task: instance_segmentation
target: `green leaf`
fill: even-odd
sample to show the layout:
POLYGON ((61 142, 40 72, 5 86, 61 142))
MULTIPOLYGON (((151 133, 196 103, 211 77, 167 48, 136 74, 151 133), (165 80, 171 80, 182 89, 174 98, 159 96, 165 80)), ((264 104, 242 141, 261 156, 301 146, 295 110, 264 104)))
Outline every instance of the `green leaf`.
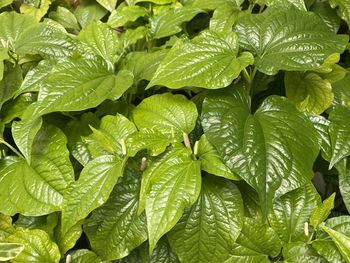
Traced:
POLYGON ((347 236, 330 228, 326 226, 322 226, 322 229, 327 232, 334 242, 339 250, 343 257, 346 262, 350 262, 350 237, 347 236))
POLYGON ((277 7, 286 9, 292 5, 299 9, 299 10, 306 11, 307 11, 306 8, 304 1, 305 0, 257 0, 256 3, 260 5, 277 6, 277 7))
POLYGON ((189 6, 207 10, 214 10, 221 7, 225 6, 229 7, 230 6, 239 7, 243 4, 244 0, 194 0, 192 4, 189 6))
POLYGON ((155 248, 149 260, 149 263, 180 263, 180 262, 176 254, 172 251, 170 246, 169 245, 166 238, 164 237, 160 239, 155 248))
POLYGON ((54 233, 55 241, 57 244, 62 255, 66 254, 66 252, 73 248, 78 240, 81 236, 83 231, 82 228, 83 220, 80 220, 70 228, 68 229, 66 233, 62 232, 61 224, 58 224, 56 228, 54 233))
POLYGON ((144 8, 140 6, 121 6, 112 12, 108 19, 107 24, 113 28, 119 27, 123 26, 129 22, 133 22, 137 20, 138 18, 143 17, 147 15, 147 10, 144 8))
POLYGON ((214 12, 211 20, 210 21, 210 27, 209 25, 210 30, 214 31, 215 32, 228 32, 232 31, 233 24, 236 22, 240 10, 235 6, 233 5, 224 5, 226 6, 221 6, 217 8, 214 12))
POLYGON ((195 17, 199 13, 203 12, 201 9, 189 7, 178 7, 180 8, 171 9, 162 13, 151 20, 150 27, 150 32, 154 39, 158 39, 169 36, 173 35, 182 31, 182 24, 189 21, 195 17))
POLYGON ((240 263, 251 262, 253 263, 264 262, 262 263, 269 262, 268 256, 272 257, 276 257, 280 252, 282 247, 282 243, 273 229, 264 224, 259 220, 246 217, 244 219, 244 225, 240 235, 237 240, 236 244, 232 248, 229 259, 224 262, 227 263, 233 263, 237 262, 240 263))
POLYGON ((20 243, 24 245, 24 249, 17 258, 13 259, 11 262, 17 263, 34 262, 47 262, 58 263, 60 259, 60 255, 59 250, 56 244, 51 241, 47 233, 41 230, 32 230, 17 228, 15 232, 6 239, 7 242, 12 243, 20 243))
POLYGON ((13 0, 0 0, 0 9, 9 5, 13 3, 13 0))
POLYGON ((330 121, 325 118, 325 117, 317 115, 310 115, 309 118, 310 120, 313 124, 318 134, 318 138, 319 144, 321 148, 322 157, 326 160, 329 161, 331 158, 331 153, 332 151, 330 138, 329 131, 330 121))
POLYGON ((95 159, 87 164, 82 171, 78 180, 68 186, 65 192, 64 199, 62 206, 62 233, 65 234, 68 230, 80 220, 85 218, 91 211, 100 206, 105 202, 106 202, 114 186, 117 182, 119 177, 122 176, 125 162, 117 157, 109 155, 105 155, 95 159))
POLYGON ((9 66, 5 72, 4 71, 5 74, 3 78, 0 82, 0 110, 4 103, 14 97, 14 96, 18 90, 21 85, 23 79, 22 78, 22 71, 20 66, 9 66))
POLYGON ((129 88, 132 83, 132 76, 131 72, 125 71, 119 71, 116 76, 105 61, 99 60, 79 59, 81 60, 63 60, 56 64, 50 76, 45 80, 39 92, 38 101, 29 106, 23 117, 25 119, 41 116, 45 114, 57 111, 77 111, 95 107, 101 103, 106 99, 116 100, 129 88))
POLYGON ((202 112, 202 125, 206 136, 210 143, 215 146, 219 154, 230 169, 248 183, 258 192, 260 204, 265 216, 271 207, 273 199, 308 183, 313 176, 312 166, 318 154, 319 150, 316 131, 308 119, 301 113, 285 98, 274 96, 268 97, 254 114, 251 113, 250 98, 245 89, 240 86, 233 89, 212 93, 204 100, 202 112))
POLYGON ((329 167, 332 167, 342 159, 350 155, 350 133, 348 132, 350 128, 350 118, 349 120, 350 113, 350 109, 344 106, 338 105, 334 109, 329 115, 329 119, 331 122, 329 132, 331 140, 332 150, 332 156, 329 167))
POLYGON ((173 2, 173 0, 126 0, 129 4, 130 5, 134 5, 141 2, 148 2, 153 3, 159 5, 164 5, 169 4, 173 2))
POLYGON ((69 262, 74 263, 102 263, 102 260, 93 252, 89 250, 85 249, 78 249, 80 250, 75 250, 71 252, 70 251, 71 259, 73 259, 69 262))
POLYGON ((42 216, 25 216, 19 215, 19 217, 14 224, 16 228, 20 227, 28 229, 39 229, 45 231, 51 237, 53 237, 54 228, 56 227, 58 221, 58 217, 57 213, 53 213, 48 215, 42 216))
POLYGON ((239 190, 233 183, 209 175, 203 178, 201 193, 197 201, 190 209, 186 209, 181 219, 167 235, 171 246, 179 257, 182 262, 223 262, 228 256, 232 247, 239 235, 243 224, 243 204, 239 190))
POLYGON ((348 88, 348 84, 350 80, 350 75, 348 71, 346 75, 343 79, 332 84, 333 90, 335 97, 334 101, 334 105, 336 105, 340 104, 348 107, 349 109, 350 107, 350 89, 348 88))
POLYGON ((291 72, 285 72, 285 84, 286 94, 289 99, 293 102, 300 111, 306 111, 315 114, 321 114, 332 104, 334 97, 331 84, 327 79, 323 79, 317 74, 311 72, 307 73, 291 72))
POLYGON ((4 124, 8 124, 16 118, 21 118, 23 113, 29 105, 36 101, 36 95, 32 93, 26 93, 19 96, 15 99, 11 100, 4 104, 1 110, 0 114, 0 118, 4 124))
POLYGON ((271 210, 268 217, 270 225, 275 231, 283 242, 288 243, 298 241, 305 241, 304 228, 304 223, 308 221, 310 216, 314 210, 316 206, 320 203, 320 198, 318 194, 313 185, 309 184, 288 193, 275 200, 275 201, 271 210))
POLYGON ((201 169, 211 174, 222 177, 232 180, 240 180, 240 178, 233 174, 230 170, 222 161, 216 150, 210 143, 206 137, 205 135, 202 135, 198 143, 198 155, 199 159, 201 162, 201 169))
POLYGON ((84 226, 84 230, 87 235, 92 248, 105 260, 113 260, 125 257, 135 248, 147 240, 147 232, 146 219, 144 213, 139 217, 137 213, 139 197, 140 179, 139 171, 127 165, 126 173, 120 182, 116 185, 107 202, 102 206, 94 211, 84 226))
POLYGON ((325 221, 328 217, 330 215, 331 211, 334 207, 335 192, 332 195, 325 200, 324 199, 323 203, 316 207, 311 215, 310 220, 311 225, 315 228, 317 229, 321 223, 325 221))
POLYGON ((239 48, 237 35, 233 32, 222 35, 209 31, 204 31, 199 35, 191 40, 185 39, 186 40, 179 39, 169 52, 161 63, 151 81, 147 87, 151 87, 155 85, 163 85, 169 88, 174 89, 181 88, 187 86, 192 86, 213 89, 218 89, 228 86, 240 73, 247 66, 253 64, 253 56, 248 52, 244 52, 238 55, 239 48))
POLYGON ((31 16, 35 18, 37 22, 38 21, 39 21, 44 17, 48 10, 51 3, 51 1, 49 0, 43 0, 38 3, 40 3, 38 7, 29 3, 28 5, 26 2, 25 2, 21 4, 20 8, 20 12, 23 14, 31 16))
POLYGON ((317 14, 324 22, 328 27, 331 30, 335 33, 337 33, 339 29, 340 25, 340 18, 337 14, 336 10, 332 9, 330 6, 328 1, 326 2, 318 2, 314 3, 311 7, 311 11, 317 14))
POLYGON ((71 14, 71 11, 64 7, 60 6, 59 5, 55 11, 49 13, 49 17, 55 21, 61 24, 64 28, 76 31, 80 31, 80 27, 76 18, 72 12, 71 14))
POLYGON ((0 160, 0 212, 11 215, 18 213, 29 216, 37 216, 51 213, 52 212, 60 210, 61 203, 63 198, 61 194, 54 189, 46 180, 46 179, 39 174, 31 167, 27 163, 24 159, 15 157, 6 157, 0 160))
POLYGON ((347 158, 343 158, 342 160, 338 162, 335 166, 339 173, 339 189, 344 203, 347 208, 348 211, 350 211, 350 170, 348 167, 348 160, 347 158))
POLYGON ((111 12, 115 9, 117 2, 117 0, 97 0, 98 3, 106 9, 111 12))
POLYGON ((11 217, 0 213, 0 241, 4 240, 5 238, 15 231, 15 229, 12 224, 12 219, 11 217))
POLYGON ((350 1, 348 0, 330 0, 329 2, 333 8, 338 7, 339 9, 340 16, 346 21, 349 27, 350 27, 350 1))
POLYGON ((17 146, 28 162, 30 163, 32 150, 32 146, 36 135, 40 129, 42 125, 42 118, 39 118, 32 121, 14 121, 12 124, 12 135, 15 142, 17 146))
POLYGON ((143 175, 140 195, 139 214, 146 206, 146 213, 150 248, 149 248, 151 254, 157 242, 157 241, 175 225, 181 217, 185 207, 190 207, 197 199, 199 195, 201 183, 200 166, 200 162, 192 159, 191 150, 179 144, 170 149, 166 154, 161 156, 157 161, 153 162, 148 166, 143 175))
POLYGON ((0 243, 0 261, 6 261, 11 260, 15 258, 23 251, 25 247, 23 244, 17 243, 0 243))
POLYGON ((98 55, 110 63, 110 67, 113 67, 113 64, 119 59, 119 54, 122 50, 121 49, 121 43, 113 30, 106 24, 99 21, 94 21, 79 32, 78 39, 85 44, 84 47, 88 52, 98 55))
POLYGON ((160 94, 154 95, 145 99, 136 107, 132 113, 133 120, 139 130, 146 128, 151 129, 155 128, 160 132, 169 138, 182 139, 183 133, 189 134, 194 129, 198 115, 197 109, 195 104, 182 95, 174 95, 170 93, 160 94))
POLYGON ((235 29, 238 33, 240 45, 243 48, 253 53, 255 57, 255 64, 258 70, 269 75, 275 75, 279 70, 298 71, 317 69, 330 54, 343 52, 349 39, 347 35, 337 35, 329 30, 323 21, 315 13, 301 11, 294 8, 287 10, 282 10, 279 8, 269 8, 261 14, 255 14, 244 16, 238 20, 235 29))
POLYGON ((165 151, 171 142, 168 137, 155 128, 154 129, 144 128, 139 131, 129 136, 126 141, 127 151, 128 156, 133 157, 140 151, 147 149, 148 155, 153 156, 157 156, 165 151))
POLYGON ((3 47, 0 46, 0 82, 3 78, 4 68, 4 61, 8 59, 9 59, 8 50, 7 48, 3 47))
POLYGON ((283 256, 285 260, 282 262, 289 263, 312 262, 317 263, 327 263, 327 261, 321 256, 309 245, 302 242, 293 242, 295 243, 290 243, 285 245, 283 248, 283 256))
POLYGON ((99 20, 105 16, 108 12, 107 10, 100 5, 94 1, 91 1, 86 4, 80 5, 76 8, 74 14, 82 28, 83 28, 95 20, 99 20))

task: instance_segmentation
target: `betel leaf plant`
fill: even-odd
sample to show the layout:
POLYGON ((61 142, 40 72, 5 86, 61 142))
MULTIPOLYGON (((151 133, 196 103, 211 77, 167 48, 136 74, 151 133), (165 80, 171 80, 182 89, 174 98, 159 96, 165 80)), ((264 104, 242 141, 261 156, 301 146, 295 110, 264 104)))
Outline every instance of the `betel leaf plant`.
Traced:
POLYGON ((199 263, 273 262, 302 263, 350 262, 350 0, 344 0, 124 0, 40 0, 0 0, 0 261, 19 262, 83 262, 199 263))

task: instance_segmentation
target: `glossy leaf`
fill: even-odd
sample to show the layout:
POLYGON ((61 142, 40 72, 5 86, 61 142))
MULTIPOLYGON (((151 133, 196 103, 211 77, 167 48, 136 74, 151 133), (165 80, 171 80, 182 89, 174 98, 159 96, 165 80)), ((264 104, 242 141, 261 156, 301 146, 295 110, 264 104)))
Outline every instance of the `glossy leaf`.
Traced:
POLYGON ((330 7, 329 2, 317 2, 312 5, 311 10, 312 11, 319 15, 321 19, 325 22, 329 29, 336 33, 337 33, 340 26, 340 19, 338 15, 337 16, 337 11, 331 8, 330 7))
POLYGON ((229 6, 240 7, 243 2, 245 1, 241 0, 194 0, 191 6, 203 9, 210 10, 214 10, 223 6, 229 6))
POLYGON ((15 229, 13 225, 12 224, 12 219, 11 217, 0 213, 0 241, 4 240, 5 238, 15 231, 15 229))
POLYGON ((184 133, 189 134, 194 129, 198 113, 195 104, 182 95, 174 95, 170 93, 166 93, 164 94, 154 95, 145 99, 134 109, 132 117, 138 129, 142 129, 146 128, 150 129, 155 128, 170 138, 181 139, 184 133))
POLYGON ((228 256, 232 247, 240 233, 243 223, 243 204, 240 193, 235 185, 223 179, 216 178, 209 175, 203 178, 201 193, 197 201, 190 209, 186 209, 183 216, 173 229, 167 235, 172 247, 182 262, 223 262, 228 256))
POLYGON ((140 6, 122 6, 112 12, 108 19, 107 24, 113 28, 118 27, 124 26, 127 22, 131 22, 135 21, 139 18, 144 16, 147 14, 147 10, 144 8, 140 6))
POLYGON ((233 174, 230 170, 223 162, 217 152, 215 148, 210 143, 206 137, 205 135, 202 135, 198 143, 198 155, 199 159, 201 162, 201 166, 202 170, 214 175, 223 177, 232 180, 240 180, 240 178, 233 174))
POLYGON ((337 7, 339 8, 339 12, 341 16, 347 23, 350 27, 350 1, 348 0, 329 0, 330 3, 333 8, 337 7))
POLYGON ((49 0, 42 0, 44 1, 40 1, 40 3, 38 7, 32 5, 25 2, 21 4, 20 8, 20 12, 23 14, 31 16, 35 18, 37 20, 35 21, 40 21, 42 18, 47 12, 51 3, 51 1, 49 0))
POLYGON ((180 263, 180 262, 177 256, 171 248, 167 241, 168 240, 164 237, 161 239, 160 239, 155 248, 149 260, 149 263, 180 263))
POLYGON ((190 207, 197 199, 199 195, 201 182, 200 167, 200 162, 192 159, 190 150, 182 145, 176 145, 171 149, 157 161, 151 163, 145 171, 143 175, 140 196, 139 213, 146 207, 146 212, 148 232, 150 248, 150 254, 154 249, 157 241, 175 225, 181 217, 185 207, 190 207))
POLYGON ((126 173, 122 179, 114 189, 106 203, 101 207, 93 211, 92 215, 87 221, 84 227, 84 230, 88 237, 92 248, 105 260, 113 260, 125 257, 136 247, 147 240, 147 232, 146 219, 144 213, 139 217, 137 213, 139 197, 140 178, 138 178, 140 172, 127 166, 126 173))
POLYGON ((202 125, 206 136, 211 144, 216 146, 219 154, 230 169, 248 183, 258 192, 261 206, 266 216, 271 207, 273 199, 301 186, 306 184, 313 177, 312 166, 319 150, 317 135, 312 125, 304 115, 298 112, 290 102, 283 98, 275 96, 268 97, 254 114, 251 113, 250 99, 243 87, 237 87, 233 90, 227 90, 211 94, 204 100, 202 112, 202 125))
POLYGON ((57 11, 51 12, 49 13, 49 17, 52 19, 56 21, 66 28, 66 29, 71 30, 79 31, 80 29, 80 27, 76 18, 72 12, 66 8, 61 6, 58 6, 56 10, 57 11))
POLYGON ((119 177, 122 176, 124 167, 124 161, 116 157, 110 155, 106 155, 95 159, 87 164, 82 171, 78 180, 68 186, 65 192, 64 199, 62 206, 62 233, 65 233, 80 220, 85 218, 91 211, 100 206, 107 200, 114 186, 117 182, 119 177))
POLYGON ((24 250, 19 254, 20 255, 10 262, 18 263, 31 262, 47 262, 58 263, 60 259, 60 255, 59 250, 56 244, 51 241, 47 233, 41 230, 30 230, 19 228, 17 228, 15 232, 6 239, 7 242, 12 243, 20 243, 24 245, 24 250))
POLYGON ((344 203, 348 210, 349 212, 350 210, 350 170, 348 167, 348 158, 344 158, 335 165, 337 166, 335 166, 339 173, 339 189, 344 203))
POLYGON ((293 242, 295 243, 290 243, 283 247, 283 257, 286 259, 282 262, 291 263, 307 262, 322 263, 326 263, 327 261, 321 256, 309 245, 305 243, 301 242, 293 242))
POLYGON ((157 39, 173 35, 181 31, 182 29, 181 27, 183 23, 189 21, 199 13, 203 12, 201 9, 188 7, 178 7, 180 8, 171 9, 162 13, 151 20, 150 27, 150 33, 152 34, 153 38, 157 39))
POLYGON ((81 237, 83 230, 82 228, 83 220, 80 220, 74 225, 70 228, 64 233, 62 231, 61 224, 58 224, 56 228, 55 229, 54 235, 55 241, 58 246, 61 253, 63 255, 68 251, 73 248, 80 237, 81 237))
POLYGON ((323 226, 322 229, 328 233, 335 243, 337 247, 342 255, 345 261, 350 262, 350 237, 347 236, 330 228, 326 226, 323 226))
POLYGON ((238 54, 239 48, 237 35, 232 32, 223 35, 210 31, 203 31, 200 35, 190 40, 178 40, 161 63, 148 86, 149 87, 156 85, 163 85, 169 88, 175 89, 187 86, 193 86, 211 89, 218 89, 228 86, 240 73, 247 66, 253 64, 253 57, 249 52, 245 52, 238 54))
POLYGON ((5 67, 8 69, 5 71, 5 75, 3 78, 0 82, 0 110, 4 103, 8 101, 12 98, 13 98, 16 93, 21 85, 22 81, 22 71, 20 67, 18 66, 10 67, 12 66, 8 67, 5 67))
POLYGON ((306 7, 304 1, 305 0, 257 0, 257 4, 261 5, 276 6, 282 8, 287 8, 292 5, 293 5, 300 10, 305 11, 306 11, 306 7))
POLYGON ((229 32, 231 31, 233 26, 237 19, 238 18, 239 10, 236 6, 232 5, 226 5, 218 8, 214 11, 212 19, 210 20, 210 24, 209 28, 213 31, 218 32, 229 32))
POLYGON ((97 0, 98 3, 106 9, 111 12, 115 9, 117 2, 117 0, 97 0))
POLYGON ((311 215, 310 219, 310 223, 316 228, 318 228, 320 224, 326 220, 330 214, 332 209, 334 208, 334 204, 335 194, 334 192, 332 195, 325 200, 324 200, 322 204, 321 204, 317 207, 315 209, 311 215))
POLYGON ((14 225, 16 228, 19 227, 29 229, 39 229, 45 231, 52 239, 53 235, 54 229, 56 226, 58 221, 58 217, 57 213, 52 213, 52 214, 41 216, 25 216, 19 215, 18 219, 15 221, 14 225))
POLYGON ((349 38, 345 35, 337 35, 329 30, 322 20, 315 14, 297 10, 293 8, 288 10, 281 10, 278 8, 269 8, 261 14, 245 16, 238 20, 235 28, 238 33, 240 45, 243 48, 253 53, 255 57, 255 64, 259 71, 269 75, 275 75, 279 70, 298 71, 309 70, 318 68, 327 57, 334 53, 342 53, 349 38))
POLYGON ((72 251, 69 255, 71 256, 71 263, 102 263, 102 260, 93 252, 89 250, 85 249, 78 249, 80 250, 76 250, 72 251))
POLYGON ((20 243, 4 243, 0 242, 0 261, 6 261, 11 260, 17 257, 24 249, 24 245, 20 243))
POLYGON ((286 72, 285 77, 285 85, 287 97, 294 103, 295 103, 297 108, 302 111, 306 111, 315 114, 321 114, 332 104, 334 97, 331 84, 327 79, 323 79, 318 75, 314 73, 308 73, 304 74, 302 73, 286 72))

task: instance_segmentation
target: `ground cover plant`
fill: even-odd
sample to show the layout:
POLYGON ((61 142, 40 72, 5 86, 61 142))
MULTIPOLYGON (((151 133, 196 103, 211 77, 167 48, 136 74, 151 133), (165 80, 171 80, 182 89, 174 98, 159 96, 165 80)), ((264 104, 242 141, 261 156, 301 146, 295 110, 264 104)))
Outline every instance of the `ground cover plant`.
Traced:
POLYGON ((350 262, 350 57, 349 50, 350 0, 253 0, 249 1, 239 0, 65 0, 0 0, 0 261, 21 262, 124 262, 244 263, 249 262, 350 262))

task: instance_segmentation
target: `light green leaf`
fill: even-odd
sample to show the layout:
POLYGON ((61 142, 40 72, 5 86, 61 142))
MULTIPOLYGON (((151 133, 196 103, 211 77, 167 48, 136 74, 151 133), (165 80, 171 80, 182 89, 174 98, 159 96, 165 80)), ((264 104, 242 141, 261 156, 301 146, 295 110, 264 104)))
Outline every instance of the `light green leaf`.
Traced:
POLYGON ((127 137, 137 131, 136 126, 121 114, 117 114, 116 116, 108 115, 102 118, 99 129, 95 129, 91 127, 93 131, 92 137, 97 140, 98 143, 105 148, 108 152, 113 153, 117 153, 122 156, 122 149, 121 140, 125 141, 127 137))
POLYGON ((317 207, 316 207, 311 215, 310 220, 311 225, 315 228, 317 229, 321 223, 325 221, 328 217, 330 215, 331 211, 334 207, 335 192, 332 195, 325 200, 323 201, 324 202, 317 207))
POLYGON ((255 64, 259 71, 269 75, 275 75, 279 70, 298 71, 317 69, 330 54, 343 52, 349 39, 347 35, 337 35, 329 30, 323 21, 315 13, 301 11, 294 8, 287 10, 282 10, 279 8, 269 8, 261 14, 255 14, 244 16, 238 20, 235 29, 238 33, 240 45, 243 48, 253 53, 255 57, 255 64))
POLYGON ((223 162, 217 152, 215 148, 210 143, 206 137, 205 135, 202 135, 198 143, 198 155, 199 159, 201 162, 201 169, 209 173, 214 175, 223 177, 232 180, 240 180, 240 178, 233 174, 230 170, 223 162))
POLYGON ((327 263, 327 261, 321 256, 309 245, 303 242, 299 241, 299 242, 290 243, 285 245, 283 248, 283 256, 285 260, 282 262, 289 263, 312 262, 315 263, 327 263))
POLYGON ((76 31, 80 31, 80 27, 76 18, 72 12, 71 14, 71 11, 64 7, 60 6, 59 5, 55 11, 49 13, 49 17, 63 26, 64 28, 69 29, 76 31))
POLYGON ((306 8, 304 1, 305 0, 257 0, 256 3, 260 5, 277 6, 277 7, 286 9, 290 6, 292 5, 299 9, 299 10, 306 11, 307 11, 306 8))
POLYGON ((106 9, 111 12, 115 9, 116 5, 118 0, 97 0, 98 3, 106 9))
POLYGON ((174 95, 170 93, 160 94, 154 95, 143 100, 133 111, 132 116, 134 122, 139 130, 146 128, 151 129, 155 128, 160 132, 170 138, 182 140, 183 133, 189 134, 194 129, 198 115, 197 109, 195 104, 182 95, 174 95))
POLYGON ((314 174, 312 168, 319 151, 316 131, 306 116, 301 113, 285 98, 274 96, 268 97, 255 112, 251 114, 250 98, 243 86, 212 93, 204 100, 202 112, 202 125, 206 136, 210 143, 215 146, 219 154, 229 168, 249 184, 258 192, 260 204, 265 217, 273 203, 273 199, 308 183, 314 174))
POLYGON ((3 78, 4 68, 4 61, 8 59, 9 59, 8 50, 7 48, 0 46, 0 82, 3 78))
POLYGON ((230 7, 230 6, 239 7, 243 4, 244 0, 194 0, 192 4, 190 0, 189 2, 191 3, 189 6, 207 10, 214 10, 221 7, 225 6, 230 7))
POLYGON ((144 8, 140 6, 121 6, 112 12, 108 19, 107 24, 112 27, 114 28, 123 26, 129 22, 133 22, 137 20, 138 18, 143 17, 147 15, 147 10, 144 8))
POLYGON ((309 184, 288 193, 275 200, 275 201, 271 210, 268 217, 270 226, 273 228, 283 242, 288 243, 298 241, 305 241, 304 227, 304 223, 308 221, 310 216, 314 210, 316 206, 320 203, 320 198, 318 194, 313 185, 309 184))
POLYGON ((51 3, 51 1, 49 0, 42 0, 38 2, 40 3, 38 7, 32 4, 28 3, 25 2, 21 4, 20 8, 20 12, 23 14, 31 16, 35 18, 37 20, 35 21, 40 21, 42 18, 47 12, 51 3))
POLYGON ((349 120, 350 113, 350 109, 341 105, 337 105, 334 109, 329 115, 329 119, 331 122, 329 132, 331 140, 332 150, 332 156, 329 167, 333 167, 337 163, 344 158, 350 155, 350 135, 349 131, 350 127, 350 118, 349 120))
POLYGON ((334 242, 339 250, 343 257, 346 262, 350 262, 350 237, 349 237, 345 235, 326 226, 322 226, 322 229, 327 232, 334 242))
POLYGON ((210 19, 210 27, 209 25, 210 30, 214 31, 215 32, 228 32, 232 31, 233 24, 234 24, 238 17, 238 16, 240 9, 233 5, 227 5, 219 7, 214 11, 211 21, 210 19))
POLYGON ((23 251, 25 246, 23 244, 19 243, 4 243, 0 242, 0 261, 6 261, 11 260, 15 258, 23 251))
POLYGON ((348 69, 346 75, 343 79, 332 84, 333 91, 335 96, 334 103, 334 105, 336 105, 340 104, 350 108, 350 89, 348 88, 348 84, 350 80, 350 75, 348 69))
POLYGON ((331 153, 332 151, 330 138, 329 131, 330 121, 324 117, 323 116, 315 115, 310 115, 309 118, 310 120, 313 124, 318 134, 319 146, 320 144, 322 156, 325 160, 329 161, 331 158, 331 153))
POLYGON ((98 106, 104 99, 111 99, 116 100, 129 88, 132 83, 132 76, 131 72, 125 71, 119 71, 116 76, 105 61, 99 60, 79 59, 81 60, 63 60, 56 64, 55 67, 49 77, 45 79, 38 96, 38 101, 29 106, 23 117, 25 119, 41 116, 45 114, 57 111, 76 111, 98 106))
POLYGON ((156 156, 164 152, 171 142, 171 140, 165 135, 155 128, 151 129, 147 128, 140 129, 140 131, 130 135, 126 140, 127 152, 128 156, 133 157, 140 151, 147 149, 148 155, 152 156, 156 156))
POLYGON ((117 157, 109 155, 105 155, 95 159, 87 164, 82 171, 78 180, 68 186, 65 192, 64 199, 62 206, 62 234, 64 234, 74 225, 80 220, 85 218, 91 211, 100 206, 107 200, 114 186, 117 182, 119 177, 122 176, 125 162, 117 157))
POLYGON ((209 31, 203 31, 200 35, 190 40, 185 40, 179 39, 161 63, 151 81, 147 87, 151 87, 155 85, 163 85, 171 89, 181 88, 187 86, 193 86, 211 89, 216 89, 228 86, 240 73, 247 66, 253 64, 253 57, 248 51, 238 55, 239 48, 237 35, 233 32, 228 33, 223 35, 209 31))
POLYGON ((58 224, 56 228, 55 229, 54 237, 57 244, 62 255, 66 254, 66 252, 73 248, 75 245, 77 241, 81 236, 83 231, 82 228, 83 220, 80 220, 70 228, 69 228, 67 232, 65 233, 62 232, 61 224, 58 224))
POLYGON ((27 216, 19 215, 19 217, 14 224, 14 225, 17 229, 19 227, 29 229, 39 229, 44 231, 51 237, 53 237, 54 228, 56 227, 58 221, 58 217, 57 213, 53 213, 48 215, 42 216, 27 216))
POLYGON ((78 39, 84 43, 84 49, 89 52, 100 56, 110 63, 110 67, 113 67, 113 64, 118 60, 119 54, 122 50, 121 49, 121 43, 113 30, 106 24, 99 21, 94 21, 79 32, 79 36, 78 34, 78 39))
POLYGON ((268 256, 275 257, 279 254, 282 247, 282 243, 273 229, 264 224, 259 220, 246 217, 244 219, 244 225, 240 235, 237 240, 236 244, 232 248, 229 259, 224 262, 227 263, 247 263, 245 262, 254 263, 264 262, 263 263, 271 262, 268 258, 268 256))
POLYGON ((323 79, 317 74, 311 72, 307 73, 291 72, 285 72, 285 84, 286 94, 289 99, 293 102, 300 111, 306 111, 317 115, 322 113, 332 104, 334 97, 331 84, 327 79, 323 79))
POLYGON ((39 174, 31 167, 27 163, 24 159, 16 157, 7 157, 0 160, 0 212, 11 215, 18 213, 29 216, 37 216, 51 213, 59 210, 63 199, 62 195, 53 188, 46 180, 46 179, 39 174))
POLYGON ((15 231, 15 229, 12 224, 12 219, 11 217, 0 213, 0 241, 4 240, 5 238, 15 231))
MULTIPOLYGON (((145 39, 148 33, 148 28, 147 28, 144 26, 140 26, 136 28, 127 28, 125 32, 121 34, 120 38, 123 43, 124 49, 125 49, 135 44, 140 40, 145 39)), ((145 62, 147 61, 143 61, 141 62, 145 62)))
POLYGON ((130 5, 134 5, 141 2, 148 2, 153 3, 159 5, 164 5, 168 4, 173 3, 173 0, 126 0, 129 4, 130 5))
POLYGON ((228 256, 232 247, 239 235, 243 224, 243 215, 244 213, 243 204, 239 190, 233 183, 209 175, 203 178, 201 193, 197 201, 190 209, 186 209, 181 219, 167 235, 171 246, 179 257, 182 262, 203 262, 223 262, 228 256))
POLYGON ((13 0, 0 0, 0 9, 9 5, 13 3, 13 0))
POLYGON ((329 1, 332 7, 334 8, 338 7, 340 15, 347 23, 350 28, 350 1, 348 0, 331 0, 329 1))
POLYGON ((144 206, 146 207, 146 213, 150 248, 149 248, 151 254, 154 249, 157 241, 175 225, 181 217, 185 207, 190 207, 197 199, 199 195, 201 185, 200 162, 192 159, 191 150, 180 144, 175 146, 157 160, 148 166, 143 175, 140 196, 139 212, 143 210, 144 206))
POLYGON ((82 28, 83 28, 95 20, 99 20, 105 16, 108 12, 108 11, 96 2, 92 1, 87 4, 81 5, 83 4, 78 5, 78 6, 75 10, 74 14, 82 28))
POLYGON ((71 263, 102 263, 102 260, 93 252, 89 250, 85 249, 78 249, 80 250, 75 250, 69 253, 70 256, 71 254, 71 263))
POLYGON ((36 101, 36 94, 30 93, 24 93, 26 94, 21 95, 15 99, 11 100, 4 104, 1 110, 0 114, 0 118, 4 124, 8 124, 16 118, 21 118, 23 113, 29 105, 36 101))
POLYGON ((338 32, 340 25, 340 18, 335 10, 331 8, 328 1, 326 2, 317 2, 312 5, 310 10, 320 16, 320 17, 328 27, 331 30, 336 33, 338 32))
POLYGON ((36 135, 40 129, 42 125, 42 118, 38 118, 32 121, 14 121, 12 124, 12 135, 15 142, 17 146, 24 156, 29 163, 30 163, 32 150, 32 146, 36 135))
POLYGON ((162 13, 151 20, 150 27, 150 32, 154 39, 159 39, 165 37, 170 36, 182 31, 182 24, 189 21, 195 17, 199 13, 203 12, 201 9, 188 7, 178 7, 180 8, 171 9, 167 11, 162 13))
POLYGON ((126 172, 121 181, 117 184, 106 203, 102 206, 94 211, 84 226, 84 230, 87 235, 92 248, 105 260, 113 260, 125 257, 135 248, 147 240, 147 228, 145 215, 137 216, 138 203, 139 199, 140 177, 140 172, 127 165, 126 172))
POLYGON ((3 79, 0 82, 0 110, 4 103, 13 98, 16 93, 21 85, 23 79, 22 78, 22 71, 20 66, 16 65, 15 67, 10 66, 5 70, 3 79))
POLYGON ((60 259, 60 255, 59 250, 56 244, 51 241, 47 233, 41 230, 32 230, 17 228, 15 232, 6 239, 7 242, 12 243, 20 243, 24 245, 24 249, 19 256, 12 260, 11 262, 16 263, 39 262, 47 262, 58 263, 60 259))

